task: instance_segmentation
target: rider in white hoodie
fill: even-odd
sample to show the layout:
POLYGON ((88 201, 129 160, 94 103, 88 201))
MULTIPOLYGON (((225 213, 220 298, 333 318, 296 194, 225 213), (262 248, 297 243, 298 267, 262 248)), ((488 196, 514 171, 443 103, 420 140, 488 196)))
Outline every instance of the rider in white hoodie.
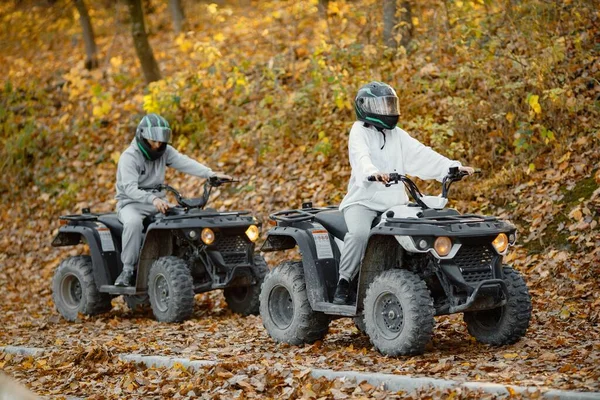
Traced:
POLYGON ((353 124, 349 137, 349 157, 352 170, 347 193, 340 205, 348 228, 340 261, 339 279, 333 302, 337 304, 347 304, 349 300, 349 284, 355 277, 366 248, 372 223, 382 212, 394 206, 408 203, 408 199, 403 185, 395 185, 387 188, 383 185, 389 181, 389 172, 416 176, 422 179, 436 179, 441 181, 451 167, 457 166, 470 174, 474 171, 472 167, 463 167, 460 162, 450 160, 424 145, 396 126, 399 118, 398 98, 393 88, 385 83, 374 81, 360 88, 355 99, 355 110, 358 121, 353 124), (366 179, 370 176, 375 176, 379 182, 370 182, 366 179))

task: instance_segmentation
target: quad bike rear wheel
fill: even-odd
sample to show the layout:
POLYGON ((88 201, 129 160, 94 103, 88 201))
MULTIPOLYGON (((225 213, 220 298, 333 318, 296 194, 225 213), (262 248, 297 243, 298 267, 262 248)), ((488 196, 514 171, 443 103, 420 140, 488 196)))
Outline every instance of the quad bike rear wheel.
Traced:
POLYGON ((148 293, 151 306, 156 320, 163 322, 180 322, 190 317, 193 312, 194 301, 193 280, 190 270, 185 261, 177 257, 171 256, 166 256, 158 259, 153 263, 150 269, 148 279, 148 293))
POLYGON ((465 312, 463 318, 467 325, 468 332, 479 342, 498 346, 516 343, 519 339, 525 335, 530 323, 532 309, 531 298, 524 280, 519 272, 508 266, 503 266, 504 280, 508 288, 508 292, 509 296, 505 305, 501 307, 489 310, 469 312, 465 312))
POLYGON ((382 353, 389 356, 423 354, 426 345, 431 338, 434 324, 434 312, 433 301, 425 282, 415 274, 406 270, 395 269, 382 272, 375 278, 368 288, 364 302, 365 328, 374 346, 382 353))
POLYGON ((90 256, 75 256, 66 258, 59 266, 55 272, 52 283, 53 293, 53 299, 57 310, 66 320, 73 321, 77 319, 79 313, 86 315, 94 315, 106 312, 112 308, 111 301, 111 297, 107 294, 99 292, 95 284, 93 273, 92 261, 90 256))
POLYGON ((267 263, 261 255, 255 255, 253 272, 255 275, 255 283, 249 286, 224 288, 224 296, 228 306, 233 312, 238 313, 244 316, 251 315, 257 315, 260 310, 260 294, 261 288, 264 278, 268 271, 267 263))
POLYGON ((327 335, 330 319, 326 314, 313 311, 308 300, 302 263, 294 261, 285 261, 268 273, 265 278, 260 295, 260 312, 264 327, 275 341, 297 345, 305 343, 313 343, 327 335))

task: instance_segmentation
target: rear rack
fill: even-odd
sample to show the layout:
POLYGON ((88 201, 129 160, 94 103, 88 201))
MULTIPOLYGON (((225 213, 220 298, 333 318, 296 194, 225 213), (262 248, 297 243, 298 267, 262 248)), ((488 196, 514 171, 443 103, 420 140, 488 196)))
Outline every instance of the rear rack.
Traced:
POLYGON ((313 220, 316 214, 322 211, 333 210, 337 210, 339 206, 335 205, 336 206, 316 207, 310 207, 299 209, 282 210, 268 215, 271 220, 284 222, 289 223, 313 220))

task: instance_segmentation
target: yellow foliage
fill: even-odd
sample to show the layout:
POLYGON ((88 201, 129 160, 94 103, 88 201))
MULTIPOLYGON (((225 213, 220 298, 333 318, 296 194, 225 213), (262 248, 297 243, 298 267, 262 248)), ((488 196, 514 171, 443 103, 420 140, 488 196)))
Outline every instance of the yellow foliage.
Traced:
POLYGON ((527 101, 531 108, 535 113, 536 114, 541 114, 541 107, 538 101, 539 101, 539 96, 537 95, 529 95, 527 101))

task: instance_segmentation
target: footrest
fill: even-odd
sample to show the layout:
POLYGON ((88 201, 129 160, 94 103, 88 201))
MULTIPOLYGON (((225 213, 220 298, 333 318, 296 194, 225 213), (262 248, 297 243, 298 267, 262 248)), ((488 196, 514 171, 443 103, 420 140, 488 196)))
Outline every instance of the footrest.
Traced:
POLYGON ((137 294, 137 290, 135 286, 126 286, 128 287, 109 285, 102 285, 99 290, 99 291, 103 293, 107 293, 117 295, 133 295, 137 294))
POLYGON ((319 311, 328 314, 334 315, 353 316, 357 315, 356 305, 339 305, 327 302, 317 302, 314 307, 315 311, 319 311))

